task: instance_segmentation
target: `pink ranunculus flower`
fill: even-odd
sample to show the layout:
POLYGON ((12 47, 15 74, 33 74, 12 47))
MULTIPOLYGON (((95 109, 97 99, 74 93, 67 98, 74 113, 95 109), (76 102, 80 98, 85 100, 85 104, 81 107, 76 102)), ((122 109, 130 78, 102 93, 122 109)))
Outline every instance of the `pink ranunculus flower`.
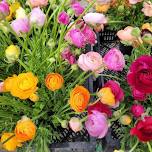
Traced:
POLYGON ((35 7, 40 7, 47 6, 48 2, 48 0, 27 0, 27 2, 32 8, 35 7))
POLYGON ((9 9, 9 4, 4 0, 0 2, 0 20, 5 18, 5 17, 9 15, 10 10, 9 9))
POLYGON ((142 12, 144 12, 144 15, 150 17, 152 17, 152 2, 148 1, 149 2, 144 2, 144 3, 143 7, 142 12))
POLYGON ((72 44, 79 48, 81 48, 85 47, 86 43, 86 39, 84 35, 82 33, 80 29, 72 29, 66 34, 65 39, 66 40, 72 44))
POLYGON ((29 32, 30 28, 30 24, 28 18, 21 18, 17 19, 13 21, 12 21, 11 25, 12 29, 16 32, 17 35, 21 36, 21 35, 29 32))
POLYGON ((4 82, 0 82, 0 93, 3 92, 4 92, 4 82))
POLYGON ((89 13, 87 14, 83 17, 84 21, 88 24, 94 25, 99 24, 106 24, 107 23, 107 19, 104 14, 98 13, 89 13))
POLYGON ((79 67, 84 71, 92 71, 96 73, 100 73, 103 72, 104 68, 103 60, 101 55, 100 54, 96 52, 91 51, 85 54, 81 54, 79 57, 78 62, 77 62, 79 67))
POLYGON ((143 1, 144 0, 129 0, 129 3, 132 4, 136 4, 143 1))
POLYGON ((67 48, 63 51, 61 55, 63 59, 68 61, 70 65, 71 64, 75 64, 76 62, 76 58, 75 57, 70 50, 69 46, 68 48, 67 48))
POLYGON ((85 126, 89 134, 94 137, 101 138, 105 137, 106 133, 107 135, 108 129, 108 123, 107 118, 105 114, 98 111, 93 110, 91 114, 88 115, 88 118, 86 122, 85 121, 85 126))
POLYGON ((116 48, 111 48, 108 52, 104 57, 103 59, 105 64, 109 70, 118 71, 122 71, 125 66, 125 60, 123 54, 120 52, 122 51, 120 51, 116 48))
POLYGON ((138 91, 138 90, 132 88, 132 94, 135 100, 141 101, 145 101, 147 97, 146 93, 138 91))
POLYGON ((58 22, 65 25, 69 24, 70 18, 68 14, 64 11, 62 11, 58 16, 58 22))
POLYGON ((131 41, 131 42, 135 40, 137 38, 135 37, 131 34, 133 29, 135 29, 133 27, 129 26, 128 26, 123 30, 121 30, 117 32, 117 36, 118 36, 120 40, 125 41, 131 41))
POLYGON ((78 16, 82 14, 84 10, 84 7, 81 6, 79 2, 74 2, 76 3, 72 3, 71 7, 74 11, 75 12, 75 16, 78 16))
POLYGON ((86 37, 87 41, 88 44, 95 45, 96 41, 96 33, 92 30, 94 29, 92 29, 87 25, 85 26, 83 26, 85 27, 81 30, 85 37, 86 37))
POLYGON ((72 117, 69 122, 69 125, 70 127, 75 133, 81 131, 83 128, 82 123, 80 119, 76 117, 72 117))
POLYGON ((133 115, 133 116, 137 118, 141 116, 144 112, 144 107, 142 105, 138 104, 135 104, 131 106, 131 112, 133 115))
POLYGON ((37 8, 33 8, 30 14, 30 19, 29 17, 30 23, 30 24, 34 24, 39 27, 42 27, 43 26, 45 22, 46 16, 38 6, 37 8))

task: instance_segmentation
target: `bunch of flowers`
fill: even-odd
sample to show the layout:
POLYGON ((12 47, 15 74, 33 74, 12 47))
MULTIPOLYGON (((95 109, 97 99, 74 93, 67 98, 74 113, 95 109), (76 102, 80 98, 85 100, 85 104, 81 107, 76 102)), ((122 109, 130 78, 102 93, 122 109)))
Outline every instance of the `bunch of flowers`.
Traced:
MULTIPOLYGON (((147 142, 149 151, 152 152, 150 140, 152 140, 152 127, 151 98, 152 88, 151 90, 152 78, 151 70, 152 62, 151 52, 152 38, 152 25, 148 22, 141 27, 133 26, 131 21, 127 27, 125 27, 116 33, 122 43, 126 45, 130 45, 134 47, 131 56, 124 56, 118 48, 112 48, 103 56, 96 52, 91 51, 85 52, 85 45, 95 45, 97 41, 96 33, 104 29, 105 24, 111 25, 110 16, 98 12, 107 12, 112 6, 119 6, 122 1, 100 0, 92 0, 85 9, 78 0, 65 0, 61 1, 55 0, 50 1, 46 0, 30 0, 17 2, 13 2, 2 0, 0 4, 0 63, 0 123, 1 141, 0 148, 10 151, 14 151, 18 148, 19 151, 30 151, 34 148, 36 152, 49 151, 48 145, 60 137, 59 127, 70 129, 76 132, 81 131, 84 126, 89 134, 94 137, 99 138, 105 137, 112 122, 118 120, 123 125, 121 129, 124 131, 124 138, 122 138, 122 152, 126 148, 131 148, 130 152, 134 151, 138 144, 140 150, 147 148, 145 142, 147 142), (110 78, 105 84, 94 93, 90 92, 83 84, 92 74, 95 78, 101 76, 110 78), (114 75, 106 75, 102 72, 106 70, 108 70, 120 73, 124 70, 129 72, 128 74, 119 78, 114 75), (87 12, 95 4, 97 12, 87 12), (90 100, 91 96, 95 96, 97 101, 91 102, 90 100), (81 113, 85 113, 86 117, 80 119, 81 113)), ((131 9, 140 3, 144 5, 142 11, 144 16, 151 17, 151 1, 144 2, 141 0, 130 0, 123 2, 124 7, 131 9)))

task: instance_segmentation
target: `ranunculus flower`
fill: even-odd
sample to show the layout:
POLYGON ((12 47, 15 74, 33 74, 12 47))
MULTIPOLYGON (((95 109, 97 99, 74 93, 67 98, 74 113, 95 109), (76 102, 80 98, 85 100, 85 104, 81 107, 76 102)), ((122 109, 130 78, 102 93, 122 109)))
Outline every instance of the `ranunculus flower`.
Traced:
POLYGON ((106 13, 109 9, 111 5, 110 3, 104 4, 98 4, 97 2, 96 7, 96 12, 101 13, 106 13))
POLYGON ((94 29, 92 29, 87 25, 81 30, 85 37, 86 37, 88 45, 89 44, 94 45, 96 42, 96 35, 94 31, 92 30, 94 29))
POLYGON ((110 49, 106 55, 105 55, 103 59, 105 64, 109 70, 118 71, 122 71, 125 66, 125 60, 123 55, 118 49, 114 48, 110 49))
POLYGON ((58 15, 58 22, 65 25, 69 24, 70 18, 68 14, 64 11, 62 12, 58 15))
POLYGON ((35 7, 40 7, 47 6, 48 2, 48 0, 27 0, 27 2, 32 8, 35 7))
POLYGON ((34 93, 30 95, 29 99, 35 103, 36 102, 39 100, 39 96, 36 94, 38 93, 34 93))
POLYGON ((135 100, 142 101, 146 100, 147 96, 144 92, 141 92, 137 90, 132 88, 132 94, 135 100))
POLYGON ((104 104, 100 101, 96 102, 94 105, 94 103, 88 106, 88 114, 92 114, 92 111, 96 110, 94 111, 100 111, 98 112, 104 113, 109 117, 113 116, 112 115, 112 112, 110 108, 108 108, 110 107, 104 104))
POLYGON ((21 7, 20 7, 16 10, 15 17, 16 15, 16 19, 22 18, 26 18, 27 16, 25 10, 21 7))
POLYGON ((144 107, 141 105, 139 104, 135 104, 131 106, 131 112, 133 115, 134 116, 137 118, 141 116, 144 112, 144 107))
POLYGON ((117 36, 118 36, 120 40, 125 41, 133 42, 133 41, 137 38, 132 35, 132 31, 134 28, 130 26, 128 26, 123 30, 121 30, 117 32, 117 36))
POLYGON ((132 4, 136 4, 143 1, 144 0, 129 0, 129 3, 132 4))
POLYGON ((124 115, 120 117, 120 123, 124 125, 130 125, 130 124, 132 121, 131 117, 128 115, 124 115))
POLYGON ((69 125, 70 127, 75 133, 81 131, 83 127, 82 124, 82 123, 80 119, 76 117, 72 117, 69 122, 69 125))
POLYGON ((152 116, 145 116, 143 120, 139 120, 135 126, 135 127, 130 130, 130 134, 134 136, 137 136, 140 141, 143 142, 147 142, 151 140, 152 140, 152 116))
POLYGON ((31 94, 35 93, 37 89, 37 85, 38 81, 37 77, 32 74, 34 73, 29 72, 27 73, 22 73, 17 76, 15 75, 12 77, 7 78, 4 82, 4 91, 10 91, 10 92, 13 96, 18 97, 21 99, 27 99, 29 98, 31 94))
POLYGON ((148 1, 149 2, 144 2, 144 6, 143 7, 142 12, 144 12, 144 15, 150 17, 152 17, 152 2, 148 1))
POLYGON ((30 14, 30 19, 29 17, 30 24, 34 24, 39 27, 42 27, 43 26, 45 22, 46 16, 39 7, 32 9, 31 13, 30 14))
POLYGON ((5 140, 9 139, 7 142, 2 145, 3 148, 8 151, 12 151, 11 152, 16 150, 17 147, 21 147, 22 146, 20 142, 18 140, 16 136, 13 137, 14 133, 9 133, 5 132, 7 133, 3 133, 0 140, 1 143, 7 141, 5 140), (13 138, 10 138, 11 137, 13 138))
POLYGON ((133 87, 134 89, 146 94, 148 93, 152 93, 152 57, 147 55, 143 55, 138 58, 131 64, 130 71, 128 72, 127 79, 128 82, 132 89, 133 87))
POLYGON ((75 16, 78 16, 82 14, 84 10, 84 9, 80 4, 79 2, 76 2, 72 4, 71 7, 74 11, 75 12, 75 16))
POLYGON ((9 4, 4 0, 2 0, 0 3, 0 20, 5 18, 5 17, 9 15, 10 10, 9 9, 9 4))
POLYGON ((98 53, 96 52, 91 51, 85 54, 81 54, 79 57, 78 62, 78 66, 84 71, 92 71, 96 73, 100 73, 103 72, 104 68, 102 56, 98 53))
POLYGON ((97 0, 96 2, 99 4, 106 4, 111 2, 113 0, 97 0))
POLYGON ((107 19, 104 14, 98 13, 89 13, 87 14, 83 17, 84 21, 88 24, 94 25, 99 24, 106 24, 107 23, 107 19))
POLYGON ((110 80, 105 83, 104 87, 107 87, 111 88, 112 92, 113 93, 115 97, 115 101, 118 102, 122 101, 124 98, 124 92, 120 86, 120 84, 116 81, 110 80))
POLYGON ((90 94, 88 90, 82 86, 77 86, 71 91, 70 95, 70 99, 69 102, 72 109, 77 112, 82 112, 87 108, 90 98, 90 94))
POLYGON ((85 47, 86 43, 86 39, 84 35, 83 34, 80 29, 72 29, 66 34, 65 39, 66 40, 72 44, 79 48, 81 48, 85 47))
POLYGON ((70 65, 71 64, 75 64, 76 62, 76 58, 75 57, 70 50, 70 48, 66 48, 62 53, 61 55, 63 59, 68 61, 70 65))
POLYGON ((35 137, 36 131, 36 127, 34 123, 33 124, 32 120, 25 116, 23 116, 21 120, 18 121, 16 126, 15 129, 15 135, 20 142, 23 142, 31 140, 35 137))
POLYGON ((92 114, 89 114, 88 117, 87 121, 85 122, 85 126, 89 134, 94 137, 101 138, 102 138, 107 134, 108 130, 108 123, 107 118, 104 113, 103 113, 96 111, 92 111, 92 114))
POLYGON ((57 73, 50 73, 46 76, 45 80, 45 84, 48 89, 52 91, 55 91, 61 89, 63 85, 64 81, 64 80, 63 76, 57 73))
POLYGON ((9 45, 5 51, 5 55, 8 61, 11 63, 15 61, 19 58, 20 52, 20 51, 19 47, 14 45, 10 45, 10 47, 9 45))
POLYGON ((16 32, 16 34, 20 36, 25 33, 28 33, 30 29, 30 26, 28 18, 21 18, 17 19, 13 21, 12 21, 11 25, 12 29, 16 32))

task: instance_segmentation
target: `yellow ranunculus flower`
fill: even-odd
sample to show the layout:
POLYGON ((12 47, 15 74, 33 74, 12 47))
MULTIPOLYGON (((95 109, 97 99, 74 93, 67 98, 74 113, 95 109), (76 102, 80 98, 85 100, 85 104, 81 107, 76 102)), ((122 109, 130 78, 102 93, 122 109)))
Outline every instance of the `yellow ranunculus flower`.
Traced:
POLYGON ((15 133, 3 133, 1 137, 1 143, 5 142, 3 145, 2 146, 5 150, 10 151, 15 151, 17 147, 21 147, 22 146, 20 142, 18 140, 14 134, 15 133), (5 141, 8 139, 10 139, 6 142, 5 141))
POLYGON ((21 7, 19 7, 16 11, 16 17, 17 19, 22 18, 28 17, 27 16, 25 10, 21 7))
POLYGON ((5 55, 8 61, 12 63, 12 62, 16 61, 19 57, 20 53, 20 51, 19 47, 14 45, 10 45, 10 47, 9 45, 5 51, 5 55))
POLYGON ((122 117, 121 115, 120 122, 121 124, 125 125, 129 125, 130 124, 132 120, 130 116, 128 115, 123 115, 122 117))
POLYGON ((150 23, 146 23, 142 25, 142 30, 150 30, 148 31, 152 32, 152 25, 150 23))
POLYGON ((18 121, 16 126, 15 129, 15 135, 20 142, 24 142, 30 140, 31 140, 35 137, 36 131, 36 127, 34 123, 33 124, 32 120, 25 116, 23 116, 21 120, 18 121))
POLYGON ((110 106, 114 106, 115 104, 115 97, 113 93, 112 92, 111 88, 107 87, 103 88, 102 88, 97 94, 99 98, 100 98, 102 103, 107 105, 110 106))

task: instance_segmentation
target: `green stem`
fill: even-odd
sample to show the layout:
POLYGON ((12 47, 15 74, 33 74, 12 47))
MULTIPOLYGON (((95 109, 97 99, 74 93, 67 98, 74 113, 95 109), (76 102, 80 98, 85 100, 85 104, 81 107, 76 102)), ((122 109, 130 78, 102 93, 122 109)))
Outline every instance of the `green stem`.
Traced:
POLYGON ((138 139, 136 143, 129 152, 134 152, 135 149, 139 143, 138 139))
POLYGON ((149 151, 150 152, 152 152, 152 148, 149 142, 147 142, 148 147, 149 151))
POLYGON ((47 112, 48 111, 46 111, 42 113, 37 116, 33 117, 32 120, 33 121, 34 121, 45 115, 47 112))
POLYGON ((104 74, 98 74, 101 76, 105 77, 114 78, 121 81, 125 81, 121 79, 116 76, 104 74))
POLYGON ((21 65, 23 66, 27 73, 29 70, 29 69, 19 58, 18 61, 20 64, 21 65))

